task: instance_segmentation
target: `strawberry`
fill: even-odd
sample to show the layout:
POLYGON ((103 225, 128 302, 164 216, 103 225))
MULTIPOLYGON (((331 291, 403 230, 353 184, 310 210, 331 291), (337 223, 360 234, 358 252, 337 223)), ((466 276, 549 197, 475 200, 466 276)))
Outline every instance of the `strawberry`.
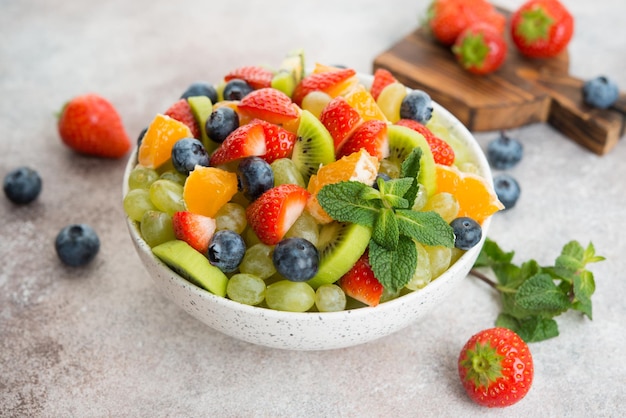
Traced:
POLYGON ((414 130, 423 135, 428 143, 434 159, 437 164, 440 164, 450 166, 454 163, 455 157, 454 149, 447 142, 433 134, 432 131, 422 124, 416 121, 409 119, 401 119, 395 124, 407 127, 414 130))
POLYGON ((486 0, 434 0, 429 7, 428 14, 429 17, 428 24, 433 36, 441 43, 448 46, 452 45, 463 30, 473 23, 478 22, 483 22, 491 24, 500 32, 503 33, 506 25, 506 18, 495 9, 493 5, 486 0))
POLYGON ((290 157, 297 138, 296 134, 274 124, 257 119, 254 123, 259 123, 263 128, 265 138, 266 152, 261 157, 270 164, 277 159, 290 157))
POLYGON ((331 135, 334 141, 334 147, 337 152, 354 131, 363 121, 357 110, 350 106, 344 97, 338 96, 330 101, 323 109, 319 117, 320 122, 325 126, 331 135))
POLYGON ((370 155, 376 157, 379 161, 389 155, 389 146, 387 134, 387 124, 377 119, 371 119, 358 126, 354 132, 345 142, 337 152, 337 159, 349 155, 364 148, 370 155))
POLYGON ((478 22, 470 25, 459 35, 452 48, 454 54, 457 61, 464 69, 473 74, 482 75, 493 72, 500 68, 504 62, 507 54, 507 43, 502 33, 489 24, 482 22, 478 22))
POLYGON ((321 91, 329 94, 333 97, 339 95, 330 93, 339 93, 332 90, 357 74, 355 73, 355 69, 347 69, 340 69, 333 71, 328 71, 317 73, 313 73, 305 77, 295 88, 292 98, 294 103, 300 105, 305 96, 313 91, 321 91))
POLYGON ((393 83, 397 81, 395 77, 388 70, 381 68, 377 68, 374 73, 372 85, 370 89, 370 93, 376 101, 384 88, 388 85, 393 83))
POLYGON ((383 291, 383 286, 374 275, 373 271, 369 263, 368 251, 366 251, 348 272, 339 279, 339 285, 346 295, 370 306, 377 306, 380 302, 383 291))
POLYGON ((249 123, 239 127, 229 134, 224 141, 211 156, 210 161, 210 166, 216 166, 246 157, 251 156, 260 156, 266 153, 265 135, 263 127, 259 120, 254 120, 249 123))
POLYGON ((267 191, 249 205, 246 211, 246 215, 248 223, 262 242, 268 245, 274 245, 278 243, 300 215, 302 214, 310 194, 307 190, 300 186, 295 184, 282 184, 267 191))
POLYGON ((562 3, 557 0, 530 0, 521 5, 511 16, 511 34, 514 43, 521 53, 526 56, 536 58, 547 58, 555 56, 564 50, 573 36, 574 19, 562 3))
POLYGON ((165 115, 170 117, 188 126, 190 129, 194 138, 199 139, 201 138, 201 133, 200 128, 197 122, 189 104, 186 99, 181 99, 171 105, 164 113, 165 115))
POLYGON ((459 376, 464 388, 471 399, 482 406, 493 407, 504 407, 512 405, 522 399, 527 393, 531 386, 534 372, 532 356, 526 343, 514 332, 505 328, 492 328, 481 331, 470 338, 460 352, 458 363, 459 376))
POLYGON ((261 89, 253 91, 242 98, 238 105, 238 110, 251 118, 258 118, 276 124, 283 124, 294 120, 299 117, 299 113, 289 97, 285 93, 273 88, 261 88, 261 89))
POLYGON ((97 157, 114 158, 119 158, 125 155, 131 148, 131 142, 124 127, 120 116, 117 111, 108 100, 96 94, 87 94, 73 98, 61 110, 57 126, 60 137, 67 146, 80 153, 97 157))
POLYGON ((233 79, 240 79, 246 81, 254 90, 269 87, 271 86, 271 82, 274 74, 271 70, 260 66, 244 66, 234 69, 225 75, 224 80, 227 82, 233 79))
POLYGON ((187 211, 180 211, 173 214, 172 219, 172 223, 175 235, 177 239, 184 241, 199 252, 206 255, 207 253, 210 240, 216 229, 216 219, 187 211))

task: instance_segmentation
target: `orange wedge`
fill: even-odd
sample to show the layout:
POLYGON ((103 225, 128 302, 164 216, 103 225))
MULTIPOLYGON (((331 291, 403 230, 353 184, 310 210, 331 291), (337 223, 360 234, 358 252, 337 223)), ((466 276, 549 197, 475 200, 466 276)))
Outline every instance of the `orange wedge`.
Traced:
POLYGON ((389 121, 369 91, 362 85, 358 85, 358 86, 349 91, 345 96, 346 101, 360 114, 364 121, 375 119, 385 122, 389 121))
POLYGON ((237 176, 235 173, 213 167, 196 166, 194 170, 192 170, 185 182, 183 193, 183 197, 188 211, 213 218, 221 207, 231 200, 238 190, 237 185, 237 176))
POLYGON ((504 205, 499 201, 491 185, 482 177, 476 174, 462 172, 454 166, 449 166, 436 164, 436 170, 437 192, 446 192, 454 195, 459 205, 458 217, 469 217, 482 224, 484 220, 496 212, 500 210, 504 209, 504 205))
POLYGON ((172 147, 180 139, 193 136, 189 128, 184 124, 174 119, 162 114, 157 114, 149 126, 143 138, 138 151, 138 162, 143 166, 151 168, 156 168, 170 160, 172 147))

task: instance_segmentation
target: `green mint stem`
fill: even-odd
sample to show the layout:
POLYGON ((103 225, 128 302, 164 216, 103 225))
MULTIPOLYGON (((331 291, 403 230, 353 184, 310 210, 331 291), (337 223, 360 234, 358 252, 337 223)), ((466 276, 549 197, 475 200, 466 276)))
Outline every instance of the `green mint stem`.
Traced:
POLYGON ((488 277, 476 269, 471 269, 469 274, 479 279, 494 289, 500 292, 505 293, 516 293, 516 290, 498 285, 488 277))

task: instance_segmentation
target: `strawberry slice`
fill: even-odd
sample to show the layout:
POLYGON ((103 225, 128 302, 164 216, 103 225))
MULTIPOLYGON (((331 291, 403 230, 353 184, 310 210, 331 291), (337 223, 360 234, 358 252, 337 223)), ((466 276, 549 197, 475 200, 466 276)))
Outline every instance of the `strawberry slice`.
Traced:
POLYGON ((375 69, 372 85, 370 89, 370 93, 376 101, 384 88, 388 85, 393 83, 397 81, 395 77, 388 70, 381 68, 375 69))
POLYGON ((328 94, 332 97, 336 97, 339 93, 336 88, 341 86, 346 81, 356 74, 355 69, 341 69, 334 71, 329 71, 311 74, 305 77, 295 88, 292 98, 294 103, 300 105, 305 96, 313 91, 322 91, 328 94))
POLYGON ((387 123, 376 119, 371 119, 358 126, 354 132, 345 142, 337 152, 337 159, 349 155, 364 148, 371 156, 376 157, 379 161, 388 156, 389 156, 389 145, 387 133, 387 123))
POLYGON ((338 284, 348 296, 370 306, 376 306, 380 303, 380 299, 384 290, 382 285, 375 276, 369 262, 367 250, 349 271, 343 276, 339 280, 338 284))
POLYGON ((233 79, 240 79, 246 81, 254 90, 263 88, 270 87, 273 76, 274 75, 272 71, 266 68, 259 66, 244 66, 234 69, 225 75, 224 80, 227 82, 233 79))
POLYGON ((249 156, 260 156, 266 153, 265 135, 263 126, 259 120, 254 120, 249 123, 241 126, 230 133, 215 152, 211 155, 210 162, 210 166, 216 166, 249 156))
POLYGON ((206 255, 207 253, 210 240, 216 229, 216 220, 212 218, 198 214, 186 211, 180 211, 173 214, 172 219, 172 223, 175 235, 177 239, 184 241, 199 252, 206 255))
POLYGON ((422 124, 414 120, 408 119, 401 119, 395 124, 407 127, 414 130, 423 135, 428 143, 434 158, 435 163, 450 166, 455 162, 455 154, 452 146, 442 139, 433 134, 431 130, 422 124))
POLYGON ((354 131, 363 121, 357 110, 350 106, 344 97, 338 96, 330 101, 324 108, 320 114, 319 118, 322 123, 327 129, 333 138, 335 150, 339 150, 344 143, 354 131))
POLYGON ((282 184, 267 191, 249 205, 246 211, 246 214, 248 223, 262 242, 268 245, 274 245, 278 243, 300 215, 302 214, 310 194, 307 190, 296 184, 282 184))
POLYGON ((289 97, 284 93, 276 89, 270 88, 261 88, 261 89, 253 91, 242 98, 238 105, 238 110, 251 118, 258 118, 271 123, 282 124, 292 121, 299 117, 299 113, 289 97))
POLYGON ((257 119, 256 118, 255 123, 259 123, 263 128, 265 137, 266 151, 261 157, 270 164, 277 159, 284 158, 288 158, 292 155, 293 148, 297 138, 296 134, 274 124, 257 119))
POLYGON ((201 139, 201 133, 200 128, 193 113, 189 104, 186 99, 181 99, 171 105, 164 113, 165 115, 170 117, 188 126, 191 131, 195 139, 201 139))

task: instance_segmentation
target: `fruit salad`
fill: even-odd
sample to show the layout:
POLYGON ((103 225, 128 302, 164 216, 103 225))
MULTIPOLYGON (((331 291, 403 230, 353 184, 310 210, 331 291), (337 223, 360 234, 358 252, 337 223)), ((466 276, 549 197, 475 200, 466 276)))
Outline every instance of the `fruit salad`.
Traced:
POLYGON ((442 274, 467 250, 480 242, 483 222, 502 207, 490 183, 480 176, 462 143, 446 129, 426 92, 408 89, 386 70, 379 69, 366 82, 353 69, 317 64, 307 73, 302 51, 294 51, 275 69, 252 65, 233 69, 215 84, 193 83, 167 110, 154 116, 139 138, 134 169, 130 173, 123 208, 157 258, 187 280, 210 293, 252 306, 294 312, 330 312, 376 305, 423 288, 442 274))

